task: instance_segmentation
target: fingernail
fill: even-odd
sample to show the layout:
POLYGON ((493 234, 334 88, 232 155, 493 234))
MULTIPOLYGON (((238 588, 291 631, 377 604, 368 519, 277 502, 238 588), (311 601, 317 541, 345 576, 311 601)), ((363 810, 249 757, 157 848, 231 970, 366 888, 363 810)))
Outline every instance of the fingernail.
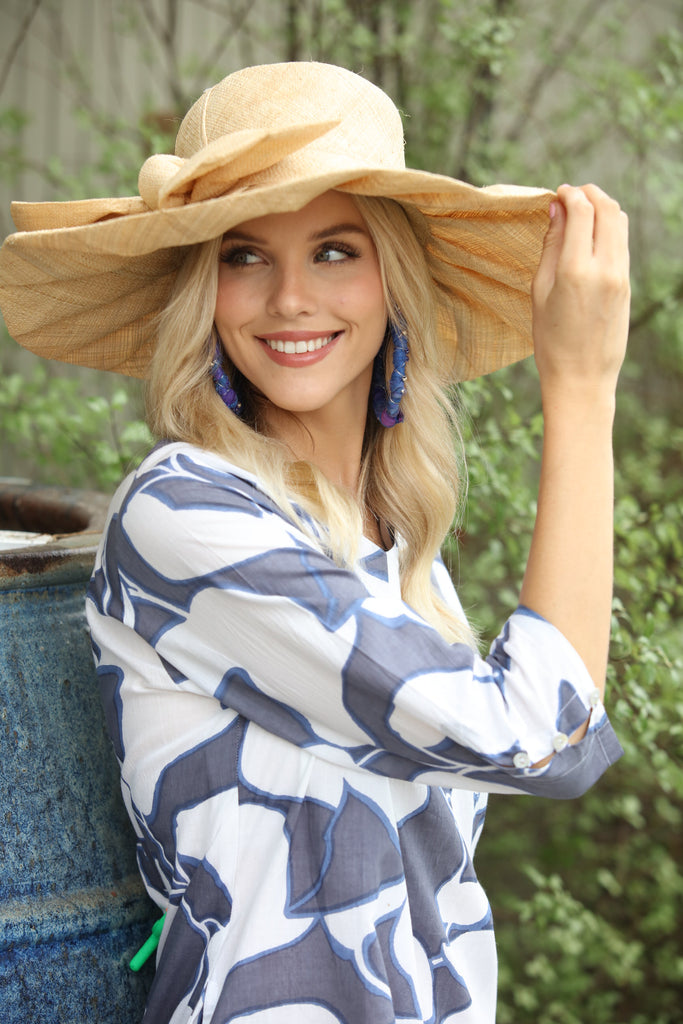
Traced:
POLYGON ((557 208, 555 202, 551 202, 550 206, 549 207, 549 216, 551 220, 555 217, 557 208))

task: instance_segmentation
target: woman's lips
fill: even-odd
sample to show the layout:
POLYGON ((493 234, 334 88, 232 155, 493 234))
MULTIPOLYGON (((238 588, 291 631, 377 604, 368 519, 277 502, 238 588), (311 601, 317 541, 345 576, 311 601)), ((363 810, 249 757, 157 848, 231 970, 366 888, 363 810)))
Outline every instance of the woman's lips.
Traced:
POLYGON ((336 343, 343 332, 339 331, 328 334, 320 334, 315 332, 287 331, 259 336, 259 340, 263 343, 267 354, 276 362, 281 365, 296 366, 308 365, 325 357, 329 351, 336 343))

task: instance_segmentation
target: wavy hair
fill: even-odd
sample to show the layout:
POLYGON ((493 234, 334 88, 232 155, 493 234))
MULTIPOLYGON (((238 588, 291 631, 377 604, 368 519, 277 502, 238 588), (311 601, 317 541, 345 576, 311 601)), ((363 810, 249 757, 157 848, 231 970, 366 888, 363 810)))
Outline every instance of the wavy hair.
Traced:
POLYGON ((386 430, 370 414, 367 419, 357 497, 332 484, 310 461, 294 460, 290 449, 267 433, 262 411, 265 400, 225 357, 226 369, 244 407, 241 419, 227 409, 215 391, 210 372, 216 341, 214 314, 221 238, 190 247, 176 280, 173 294, 160 319, 158 344, 153 358, 147 394, 148 422, 155 437, 186 441, 219 454, 256 475, 283 512, 317 542, 321 540, 306 518, 310 515, 324 533, 324 546, 340 565, 354 566, 363 527, 363 511, 366 506, 393 528, 397 538, 403 599, 450 641, 474 643, 469 626, 446 605, 435 590, 431 576, 433 560, 460 511, 464 490, 464 461, 449 365, 437 334, 438 297, 427 265, 427 256, 404 209, 395 200, 354 196, 377 250, 388 311, 400 312, 407 326, 410 347, 407 388, 401 404, 406 418, 400 426, 386 430))

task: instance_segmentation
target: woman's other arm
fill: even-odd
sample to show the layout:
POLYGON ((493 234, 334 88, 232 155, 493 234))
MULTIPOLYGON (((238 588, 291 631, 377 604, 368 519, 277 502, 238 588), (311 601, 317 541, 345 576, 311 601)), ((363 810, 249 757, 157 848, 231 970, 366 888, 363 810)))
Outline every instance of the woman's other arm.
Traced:
POLYGON ((603 692, 607 663, 613 578, 613 476, 612 435, 617 377, 625 354, 629 313, 628 223, 618 205, 594 185, 577 188, 561 186, 532 291, 535 358, 539 372, 544 418, 544 441, 537 517, 520 602, 549 620, 568 638, 584 661, 597 687, 603 692))

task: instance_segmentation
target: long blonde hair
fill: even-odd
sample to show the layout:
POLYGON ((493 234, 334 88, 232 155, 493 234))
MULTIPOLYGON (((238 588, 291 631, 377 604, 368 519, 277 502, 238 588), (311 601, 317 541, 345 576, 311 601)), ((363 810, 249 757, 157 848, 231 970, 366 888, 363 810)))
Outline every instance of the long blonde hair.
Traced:
POLYGON ((407 326, 410 348, 407 388, 401 406, 406 418, 399 428, 385 429, 368 415, 357 498, 330 482, 313 463, 293 460, 290 449, 266 433, 259 410, 263 406, 250 384, 225 357, 227 372, 244 405, 243 419, 228 411, 214 389, 210 373, 216 337, 213 323, 221 238, 191 247, 177 278, 173 296, 161 317, 158 343, 153 360, 148 390, 148 420, 154 435, 171 440, 183 440, 217 453, 255 474, 284 513, 310 534, 310 528, 297 512, 297 506, 323 526, 326 547, 341 565, 353 566, 363 528, 363 509, 367 505, 397 533, 403 599, 450 641, 473 642, 469 628, 442 600, 433 587, 432 562, 459 512, 464 490, 464 462, 449 370, 438 338, 436 320, 437 298, 423 249, 402 207, 394 201, 375 197, 354 197, 377 249, 388 310, 400 310, 407 326))

